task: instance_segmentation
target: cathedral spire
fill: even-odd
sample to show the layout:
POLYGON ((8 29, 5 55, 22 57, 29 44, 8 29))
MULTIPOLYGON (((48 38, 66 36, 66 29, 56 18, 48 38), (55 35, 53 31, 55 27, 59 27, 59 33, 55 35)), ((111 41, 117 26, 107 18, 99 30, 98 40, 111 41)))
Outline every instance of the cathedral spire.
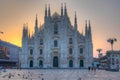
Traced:
POLYGON ((23 24, 23 28, 22 41, 22 46, 23 46, 27 43, 28 39, 28 28, 27 24, 23 24))
POLYGON ((36 15, 35 26, 38 27, 38 22, 37 13, 36 15))
POLYGON ((26 23, 26 36, 28 39, 28 23, 26 23))
POLYGON ((89 21, 89 27, 91 27, 90 20, 89 21))
POLYGON ((87 38, 88 37, 88 33, 87 24, 87 20, 85 20, 85 37, 87 38))
POLYGON ((27 24, 23 24, 23 29, 22 40, 27 39, 28 39, 28 28, 27 24))
POLYGON ((63 16, 63 3, 61 3, 61 16, 63 16))
POLYGON ((47 16, 47 3, 45 6, 45 19, 47 16))
POLYGON ((76 11, 75 12, 75 24, 77 24, 77 22, 76 11))
POLYGON ((74 24, 75 30, 77 30, 77 22, 76 11, 75 13, 74 24))
POLYGON ((85 20, 85 26, 87 29, 87 20, 85 20))
POLYGON ((23 32, 22 37, 26 36, 25 35, 25 24, 23 24, 23 32))
POLYGON ((90 20, 89 19, 89 24, 88 28, 89 34, 89 40, 92 40, 91 28, 90 20))
POLYGON ((90 21, 89 19, 89 28, 91 31, 91 26, 90 21))
POLYGON ((38 30, 38 24, 37 13, 36 15, 35 26, 35 32, 39 31, 38 30))
POLYGON ((48 12, 48 17, 50 17, 51 16, 50 5, 49 3, 48 12))
POLYGON ((64 15, 67 16, 67 12, 66 3, 65 4, 64 15))
POLYGON ((28 36, 28 23, 26 23, 25 31, 27 38, 28 36))
POLYGON ((30 40, 30 29, 29 31, 28 37, 30 40))

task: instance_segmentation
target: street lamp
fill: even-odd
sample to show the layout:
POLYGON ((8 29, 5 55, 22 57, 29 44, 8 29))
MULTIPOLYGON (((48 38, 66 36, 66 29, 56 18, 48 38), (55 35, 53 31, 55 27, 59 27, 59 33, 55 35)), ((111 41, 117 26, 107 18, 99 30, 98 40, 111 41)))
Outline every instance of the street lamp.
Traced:
POLYGON ((111 49, 113 52, 113 45, 115 41, 116 43, 117 39, 115 38, 110 38, 106 41, 109 42, 111 45, 111 49))
POLYGON ((100 49, 95 50, 98 51, 99 55, 98 57, 100 57, 100 52, 103 50, 99 48, 100 49))
POLYGON ((97 49, 97 50, 99 53, 99 55, 102 50, 103 49, 101 49, 97 49))

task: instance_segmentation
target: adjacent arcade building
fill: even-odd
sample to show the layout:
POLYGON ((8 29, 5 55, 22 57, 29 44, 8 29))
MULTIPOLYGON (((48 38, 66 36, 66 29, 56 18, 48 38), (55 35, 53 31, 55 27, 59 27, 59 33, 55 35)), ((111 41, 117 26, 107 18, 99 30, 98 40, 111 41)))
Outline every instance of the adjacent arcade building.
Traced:
POLYGON ((0 67, 3 68, 16 68, 18 64, 19 60, 19 52, 20 48, 19 47, 7 42, 0 40, 0 67))

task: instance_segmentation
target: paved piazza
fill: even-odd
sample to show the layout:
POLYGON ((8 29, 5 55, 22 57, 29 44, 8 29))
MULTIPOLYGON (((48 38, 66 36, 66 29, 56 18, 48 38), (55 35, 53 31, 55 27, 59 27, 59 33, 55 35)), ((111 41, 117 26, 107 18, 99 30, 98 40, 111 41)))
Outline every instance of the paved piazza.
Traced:
POLYGON ((41 69, 43 70, 39 69, 34 69, 30 70, 24 69, 24 70, 8 69, 10 70, 6 70, 6 72, 4 72, 2 71, 0 75, 0 80, 120 80, 120 72, 113 72, 102 70, 97 70, 96 72, 92 71, 89 72, 87 69, 41 69))

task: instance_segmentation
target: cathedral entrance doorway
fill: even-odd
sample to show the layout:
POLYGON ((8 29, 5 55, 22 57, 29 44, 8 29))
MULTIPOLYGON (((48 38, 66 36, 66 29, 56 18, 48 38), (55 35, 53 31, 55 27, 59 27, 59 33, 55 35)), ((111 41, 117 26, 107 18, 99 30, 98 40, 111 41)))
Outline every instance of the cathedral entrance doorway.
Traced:
POLYGON ((53 67, 58 67, 58 58, 59 57, 55 56, 53 58, 53 67))
POLYGON ((33 60, 30 60, 29 68, 30 66, 30 68, 33 67, 33 60))
POLYGON ((80 60, 80 67, 84 67, 84 61, 82 60, 80 60))
POLYGON ((73 67, 73 61, 71 59, 69 62, 69 67, 73 67))
POLYGON ((39 62, 39 67, 42 68, 43 66, 43 61, 41 59, 39 62))

